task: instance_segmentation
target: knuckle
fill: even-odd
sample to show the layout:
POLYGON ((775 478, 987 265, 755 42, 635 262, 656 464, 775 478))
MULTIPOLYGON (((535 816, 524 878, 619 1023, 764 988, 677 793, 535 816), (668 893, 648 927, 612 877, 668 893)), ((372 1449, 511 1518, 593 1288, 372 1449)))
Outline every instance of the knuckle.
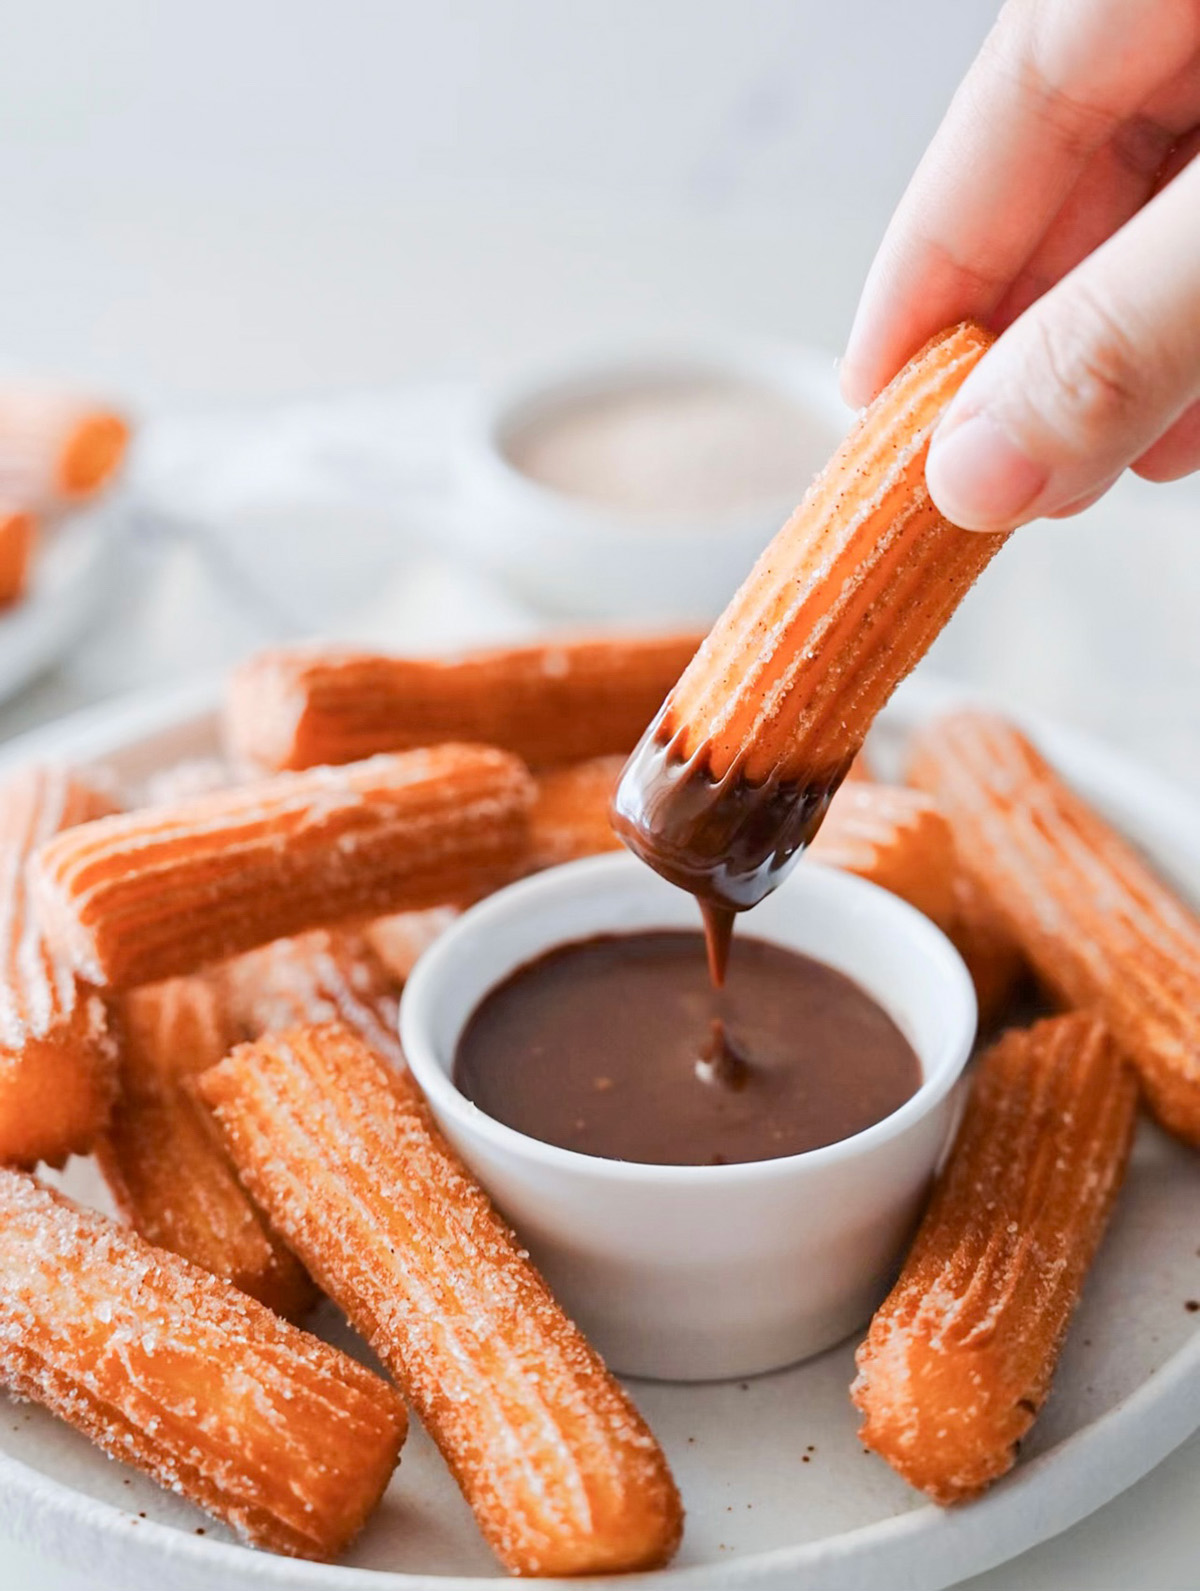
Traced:
POLYGON ((1144 360, 1114 309, 1093 291, 1078 283, 1076 292, 1055 307, 1055 312, 1037 316, 1037 345, 1035 363, 1048 378, 1045 394, 1047 420, 1069 440, 1086 443, 1134 427, 1145 404, 1144 360))

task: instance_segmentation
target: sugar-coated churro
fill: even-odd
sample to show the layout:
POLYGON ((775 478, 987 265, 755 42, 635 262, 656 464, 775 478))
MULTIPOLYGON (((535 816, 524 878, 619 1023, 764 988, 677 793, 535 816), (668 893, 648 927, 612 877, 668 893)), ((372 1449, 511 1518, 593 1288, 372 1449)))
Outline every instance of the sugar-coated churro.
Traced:
POLYGON ((335 1557, 358 1531, 382 1493, 396 1462, 407 1424, 403 1404, 391 1387, 347 1356, 281 1320, 234 1287, 14 1171, 0 1171, 0 1380, 13 1393, 45 1405, 104 1449, 233 1526, 248 1542, 282 1553, 320 1559, 335 1557))
POLYGON ((470 653, 454 658, 407 658, 341 650, 289 649, 262 653, 234 672, 225 703, 225 738, 232 755, 251 766, 281 769, 350 761, 377 753, 453 740, 486 742, 514 752, 532 765, 541 766, 630 751, 700 641, 699 634, 561 641, 470 653))
POLYGON ((622 847, 611 825, 610 806, 624 760, 618 755, 575 762, 537 775, 537 794, 531 818, 530 867, 543 868, 622 847))
POLYGON ((119 999, 115 1025, 120 1051, 120 1095, 107 1129, 95 1145, 96 1157, 118 1209, 142 1236, 222 1277, 286 1318, 299 1319, 316 1301, 316 1291, 299 1262, 275 1236, 239 1182, 190 1087, 190 1079, 222 1059, 242 1035, 218 974, 174 979, 134 991, 119 999))
POLYGON ((346 1027, 297 1029, 241 1048, 198 1081, 241 1177, 319 1282, 381 1355, 447 1460, 492 1547, 511 1571, 534 1574, 586 1574, 651 1567, 669 1559, 680 1537, 682 1509, 664 1457, 630 1401, 556 1303, 506 1226, 445 1142, 409 1076, 391 1071, 346 1027))
POLYGON ((858 1355, 859 1374, 851 1393, 864 1418, 859 1437, 909 1482, 943 1505, 972 1498, 1013 1465, 1017 1446, 1045 1401, 1065 1333, 1124 1173, 1135 1117, 1136 1083, 1099 1018, 1078 1012, 1007 1033, 980 1063, 960 1131, 899 1280, 877 1313, 858 1355))
POLYGON ((398 985, 404 985, 419 958, 461 914, 456 907, 436 907, 420 911, 396 913, 375 920, 365 927, 364 935, 375 955, 398 985))
POLYGON ((27 887, 26 864, 33 849, 56 833, 112 810, 106 795, 79 777, 53 767, 31 766, 0 785, 0 1162, 30 1167, 40 1161, 59 1166, 69 1154, 88 1150, 108 1114, 115 1090, 115 1058, 101 1001, 80 983, 41 931, 27 887))
POLYGON ((910 788, 857 781, 840 788, 809 851, 814 860, 858 875, 903 898, 944 929, 954 917, 957 867, 951 830, 934 799, 910 788))
POLYGON ((533 781, 517 758, 492 748, 445 745, 341 767, 286 774, 165 807, 149 808, 85 825, 43 845, 33 861, 33 887, 45 927, 82 977, 99 986, 128 987, 184 973, 280 937, 351 918, 472 899, 520 872, 527 844, 533 781))
POLYGON ((959 866, 955 875, 953 912, 946 931, 963 959, 975 987, 981 1033, 994 1027, 1031 979, 1029 965, 1017 942, 972 876, 959 866))
MULTIPOLYGON (((404 1064, 397 1030, 399 989, 403 980, 395 976, 374 949, 366 934, 347 930, 315 930, 295 938, 277 941, 235 959, 218 969, 229 1012, 243 1039, 256 1039, 273 1031, 339 1021, 357 1033, 374 1051, 398 1067, 404 1064)), ((225 1051, 209 1060, 209 1066, 221 1059, 225 1051)))
POLYGON ((12 388, 0 392, 0 497, 26 505, 53 508, 94 495, 115 476, 123 461, 129 439, 129 424, 114 412, 70 395, 48 391, 12 388))
POLYGON ((1137 1071, 1150 1105, 1163 1124, 1193 1144, 1200 1144, 1200 921, 1133 848, 1064 783, 1026 737, 1005 720, 980 712, 961 712, 932 725, 917 736, 909 778, 938 797, 955 831, 960 858, 1021 948, 1040 979, 1067 1005, 1099 1011, 1137 1071))
POLYGON ((22 510, 0 507, 0 607, 10 606, 21 598, 26 590, 37 533, 36 522, 32 514, 22 510))
POLYGON ((932 340, 869 407, 743 584, 671 692, 622 776, 615 804, 616 825, 625 843, 665 876, 726 911, 750 907, 769 890, 812 835, 881 706, 926 650, 1006 537, 965 532, 945 521, 926 489, 924 469, 929 440, 944 409, 990 343, 986 331, 966 322, 932 340))

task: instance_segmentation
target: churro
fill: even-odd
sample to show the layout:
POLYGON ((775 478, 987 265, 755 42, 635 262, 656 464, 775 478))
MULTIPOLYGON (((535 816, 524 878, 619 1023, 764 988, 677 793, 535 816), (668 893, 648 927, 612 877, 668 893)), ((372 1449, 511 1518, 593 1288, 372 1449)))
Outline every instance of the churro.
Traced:
POLYGON ((903 898, 944 929, 950 925, 955 913, 957 865, 951 831, 935 800, 920 791, 857 780, 842 787, 833 800, 823 824, 813 840, 810 853, 814 860, 858 875, 903 898))
POLYGON ((995 1026, 1032 981, 1029 965, 1016 940, 992 906, 974 878, 959 866, 954 881, 954 907, 946 932, 962 957, 975 987, 980 1032, 985 1032, 995 1026))
POLYGON ((857 1357, 859 1370, 851 1395, 864 1417, 859 1437, 913 1485, 943 1505, 972 1498, 1007 1471, 1045 1399, 1068 1325, 1123 1176, 1135 1120, 1136 1086, 1100 1019, 1078 1012, 1009 1033, 981 1060, 958 1136, 897 1284, 877 1313, 857 1357))
POLYGON ((33 889, 47 930, 81 976, 97 986, 124 988, 177 975, 281 937, 346 919, 475 898, 520 872, 527 843, 532 780, 517 759, 493 748, 446 745, 341 767, 286 774, 169 806, 146 809, 84 825, 43 845, 32 862, 33 889))
MULTIPOLYGON (((339 1021, 359 1035, 375 1052, 397 1067, 405 1065, 398 1037, 398 996, 401 982, 376 953, 365 932, 315 930, 292 939, 279 940, 235 959, 218 970, 231 1019, 243 1039, 257 1039, 269 1032, 339 1021)), ((208 1062, 214 1065, 227 1051, 223 1051, 208 1062)))
POLYGON ((10 606, 19 600, 26 590, 37 531, 35 518, 28 512, 0 507, 0 607, 10 606))
POLYGON ((0 391, 0 497, 18 503, 52 507, 90 497, 111 481, 122 464, 129 440, 128 422, 112 411, 68 395, 29 388, 0 391))
POLYGON ((880 708, 947 622, 969 587, 1007 538, 961 531, 938 514, 925 486, 924 467, 930 437, 948 403, 991 341, 980 327, 964 322, 932 340, 869 407, 749 575, 671 692, 623 774, 615 802, 615 822, 624 843, 666 877, 728 913, 751 906, 770 890, 813 834, 880 708))
POLYGON ((217 1141, 203 1107, 193 1098, 189 1079, 221 1060, 242 1035, 218 977, 194 975, 133 991, 119 1000, 115 1027, 120 1039, 120 1095, 107 1130, 95 1145, 95 1155, 118 1210, 142 1237, 226 1279, 284 1317, 298 1320, 316 1301, 316 1291, 300 1264, 272 1232, 243 1189, 217 1141))
POLYGON ((0 1162, 30 1167, 41 1161, 59 1167, 70 1153, 87 1151, 108 1115, 115 1089, 115 1059, 101 1000, 83 987, 41 931, 27 887, 26 866, 31 850, 55 834, 112 809, 106 797, 81 778, 53 767, 31 766, 0 786, 0 1162))
POLYGON ((363 929, 364 935, 374 954, 400 987, 406 982, 419 958, 461 914, 456 907, 436 907, 420 911, 396 913, 374 920, 363 929))
POLYGON ((346 1027, 293 1030, 240 1048, 197 1083, 246 1185, 321 1284, 380 1354, 446 1459, 493 1549, 511 1571, 533 1574, 590 1574, 653 1567, 670 1558, 681 1531, 681 1507, 664 1457, 630 1401, 556 1303, 506 1226, 445 1142, 409 1076, 391 1071, 346 1027))
POLYGON ((377 753, 454 740, 485 742, 513 752, 532 765, 541 766, 630 751, 699 643, 699 634, 572 640, 468 653, 455 658, 407 658, 346 650, 289 649, 264 652, 234 672, 225 704, 225 739, 232 756, 250 766, 283 769, 351 761, 377 753))
POLYGON ((0 1171, 0 1378, 11 1392, 45 1405, 100 1446, 232 1526, 246 1541, 281 1553, 323 1560, 337 1555, 358 1531, 382 1493, 396 1462, 407 1424, 403 1405, 391 1387, 347 1356, 281 1320, 232 1286, 14 1171, 0 1171))
POLYGON ((1025 736, 1002 719, 985 713, 961 712, 932 725, 917 737, 909 778, 938 797, 955 831, 960 857, 1044 984, 1066 1005, 1098 1011, 1137 1070, 1151 1108, 1166 1127, 1193 1144, 1200 1144, 1200 921, 1131 846, 1062 781, 1025 736))
POLYGON ((537 794, 531 817, 530 867, 539 869, 622 847, 611 826, 610 805, 625 760, 619 756, 608 756, 570 764, 537 775, 537 794))

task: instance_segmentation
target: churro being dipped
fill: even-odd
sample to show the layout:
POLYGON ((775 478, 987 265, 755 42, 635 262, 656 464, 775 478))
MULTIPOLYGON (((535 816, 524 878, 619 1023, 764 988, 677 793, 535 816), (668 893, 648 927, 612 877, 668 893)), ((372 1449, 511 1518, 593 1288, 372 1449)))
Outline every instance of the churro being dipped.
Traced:
POLYGON ((46 929, 79 974, 93 984, 120 989, 179 975, 275 939, 342 920, 473 899, 520 873, 527 844, 532 781, 519 760, 493 748, 446 745, 346 766, 286 774, 165 807, 150 808, 88 824, 43 845, 33 861, 33 888, 46 929))
POLYGON ((510 1571, 539 1575, 601 1573, 657 1566, 671 1557, 680 1536, 680 1502, 662 1453, 628 1398, 553 1299, 511 1233, 441 1136, 411 1078, 391 1070, 344 1026, 297 1029, 240 1048, 198 1082, 243 1181, 314 1275, 384 1360, 446 1459, 490 1544, 510 1571))
POLYGON ((51 508, 90 497, 111 481, 121 466, 129 440, 129 424, 118 414, 82 399, 51 391, 12 388, 0 392, 0 499, 51 508))
POLYGON ((1003 719, 981 712, 961 712, 935 723, 917 736, 909 775, 913 782, 936 795, 953 827, 963 863, 1044 984, 1066 1005, 1098 1011, 1137 1071, 1148 1102, 1162 1123, 1187 1141, 1200 1145, 1200 920, 1117 833, 1060 779, 1027 738, 1003 719))
POLYGON ((248 765, 276 770, 352 761, 375 754, 449 741, 474 741, 500 746, 538 767, 609 754, 628 754, 699 643, 701 636, 692 633, 650 637, 568 640, 469 653, 453 658, 407 658, 337 649, 283 649, 264 652, 235 671, 225 701, 225 741, 232 756, 248 765))
POLYGON ((33 765, 0 785, 0 1162, 30 1167, 41 1161, 59 1167, 69 1154, 87 1151, 106 1119, 116 1090, 115 1056, 100 999, 79 984, 74 973, 42 932, 30 896, 25 872, 30 852, 53 835, 112 810, 108 798, 84 780, 61 769, 33 765))
POLYGON ((1078 1012, 1007 1033, 981 1061, 956 1141, 896 1286, 875 1316, 857 1357, 859 1370, 851 1395, 864 1417, 859 1437, 910 1483, 942 1505, 970 1499, 1007 1471, 1046 1397, 1064 1337, 1124 1173, 1135 1120, 1136 1084, 1100 1019, 1078 1012))
POLYGON ((133 991, 118 1001, 116 1028, 120 1042, 120 1095, 107 1129, 95 1146, 96 1158, 117 1208, 141 1236, 223 1278, 287 1319, 300 1319, 316 1301, 317 1292, 298 1261, 275 1236, 238 1181, 190 1087, 190 1079, 222 1059, 243 1034, 232 1013, 219 974, 184 977, 133 991))
POLYGON ((783 530, 769 545, 673 689, 624 771, 615 802, 615 823, 624 842, 655 869, 708 904, 715 971, 720 971, 734 912, 754 905, 777 883, 794 857, 811 839, 878 711, 926 651, 1006 537, 965 532, 945 521, 930 499, 923 472, 930 438, 944 410, 991 341, 984 329, 965 322, 932 339, 866 410, 783 530))
POLYGON ((823 824, 812 843, 810 854, 817 861, 854 873, 903 898, 944 929, 952 922, 956 905, 955 882, 958 871, 951 831, 935 800, 913 789, 858 780, 844 784, 833 800, 823 824))
POLYGON ((387 1384, 344 1354, 288 1324, 227 1283, 18 1173, 0 1169, 0 1381, 15 1395, 43 1404, 120 1461, 130 1464, 233 1527, 249 1543, 301 1558, 332 1559, 356 1535, 387 1485, 407 1429, 403 1403, 387 1384))
POLYGON ((37 532, 36 521, 30 513, 17 509, 0 507, 0 607, 9 606, 19 600, 26 590, 37 532))

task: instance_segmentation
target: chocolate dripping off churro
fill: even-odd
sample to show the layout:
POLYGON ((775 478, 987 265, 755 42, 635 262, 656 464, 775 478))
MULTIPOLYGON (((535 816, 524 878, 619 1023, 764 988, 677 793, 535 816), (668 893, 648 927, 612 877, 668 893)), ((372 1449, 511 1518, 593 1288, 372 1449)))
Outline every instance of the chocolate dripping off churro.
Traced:
POLYGON ((755 786, 737 768, 717 779, 705 764, 703 750, 684 760, 675 752, 664 710, 650 727, 629 762, 613 800, 612 825, 625 845, 659 874, 696 897, 703 915, 710 972, 715 986, 723 985, 736 914, 757 904, 779 883, 794 859, 811 842, 850 763, 806 784, 774 776, 755 786))
POLYGON ((1005 533, 980 536, 944 520, 925 486, 925 463, 930 439, 947 406, 992 341, 986 330, 969 322, 947 329, 912 359, 860 418, 792 517, 769 545, 676 684, 622 776, 614 804, 614 828, 627 845, 665 877, 695 894, 704 912, 714 982, 721 983, 735 913, 759 902, 813 837, 875 716, 941 631, 974 581, 1005 540, 1005 533))

